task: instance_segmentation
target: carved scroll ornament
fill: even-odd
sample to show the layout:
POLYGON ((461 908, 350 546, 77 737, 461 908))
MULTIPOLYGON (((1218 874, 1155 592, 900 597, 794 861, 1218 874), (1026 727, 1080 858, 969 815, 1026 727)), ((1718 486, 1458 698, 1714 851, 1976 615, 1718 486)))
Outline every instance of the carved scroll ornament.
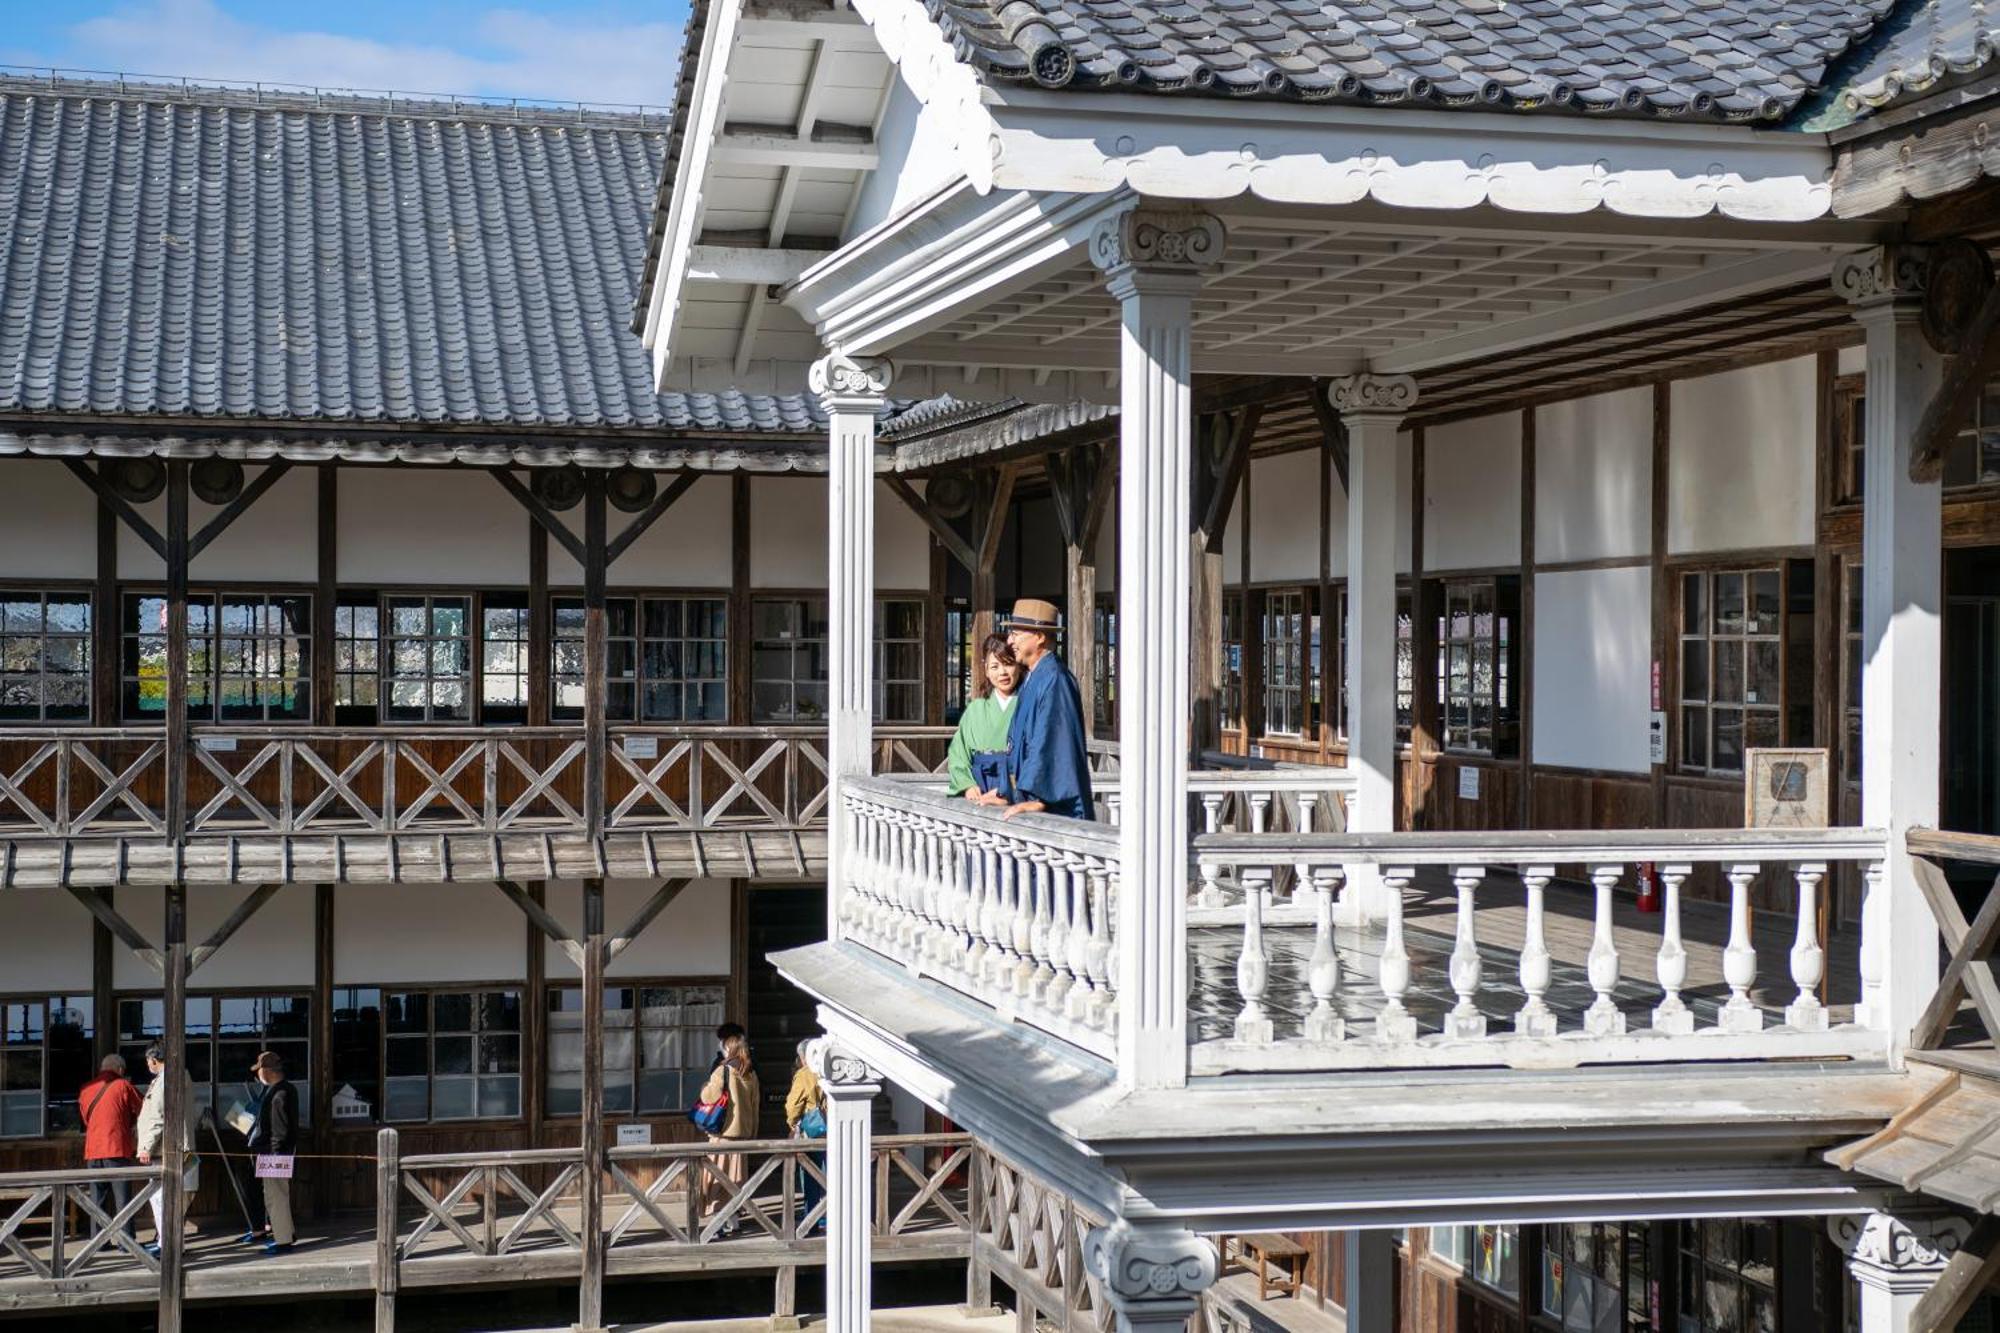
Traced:
POLYGON ((1837 294, 1854 304, 1871 304, 1892 300, 1916 300, 1923 295, 1929 278, 1930 252, 1926 246, 1898 244, 1879 246, 1839 257, 1834 267, 1832 283, 1837 294))
POLYGON ((886 394, 894 374, 893 363, 885 357, 859 357, 835 352, 823 357, 811 365, 809 373, 809 386, 812 392, 824 398, 863 397, 879 398, 886 394))
POLYGON ((820 1037, 808 1046, 807 1062, 817 1078, 824 1084, 835 1088, 845 1085, 871 1085, 881 1083, 882 1075, 857 1055, 837 1045, 830 1037, 820 1037))
POLYGON ((1108 1227, 1092 1229, 1086 1237, 1084 1258, 1089 1271, 1098 1278, 1114 1300, 1123 1302, 1192 1301, 1215 1281, 1219 1264, 1213 1244, 1187 1230, 1136 1228, 1122 1219, 1108 1227))
POLYGON ((1888 1272, 1924 1272, 1942 1268, 1963 1245, 1971 1230, 1971 1222, 1955 1214, 1939 1212, 1891 1215, 1887 1213, 1841 1214, 1828 1219, 1829 1234, 1856 1266, 1888 1272))
POLYGON ((1226 231, 1221 220, 1200 210, 1138 208, 1102 224, 1092 236, 1090 254, 1097 267, 1108 272, 1129 268, 1144 270, 1201 273, 1220 263, 1226 244, 1226 231))
POLYGON ((1414 407, 1418 397, 1418 387, 1413 377, 1406 375, 1385 375, 1372 373, 1333 378, 1327 385, 1328 400, 1336 412, 1343 414, 1372 413, 1403 413, 1414 407))

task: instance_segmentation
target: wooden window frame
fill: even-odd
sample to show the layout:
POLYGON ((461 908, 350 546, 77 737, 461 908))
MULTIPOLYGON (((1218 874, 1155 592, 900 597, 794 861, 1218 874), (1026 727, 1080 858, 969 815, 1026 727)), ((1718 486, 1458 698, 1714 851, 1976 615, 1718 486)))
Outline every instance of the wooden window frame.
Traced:
MULTIPOLYGON (((221 1124, 228 1106, 217 1098, 224 1087, 249 1089, 248 1066, 242 1070, 242 1077, 225 1078, 218 1059, 218 1048, 226 1042, 257 1046, 257 1051, 295 1046, 303 1047, 303 1059, 286 1062, 286 1077, 299 1086, 300 1123, 303 1128, 312 1126, 315 1013, 319 1000, 311 983, 295 986, 221 987, 188 992, 185 998, 190 1005, 201 1000, 211 1004, 208 1034, 196 1034, 192 1021, 186 1025, 186 1046, 205 1041, 210 1047, 208 1088, 211 1097, 207 1105, 221 1124), (268 1020, 257 1037, 223 1033, 219 1005, 226 1000, 303 1000, 307 1006, 302 1037, 272 1037, 268 1020)), ((128 1038, 123 1020, 123 1006, 128 1003, 160 1002, 164 1020, 164 993, 157 990, 120 989, 113 993, 113 1037, 117 1051, 126 1057, 127 1075, 142 1091, 151 1079, 142 1056, 147 1045, 164 1040, 164 1033, 128 1038)), ((195 1080, 198 1101, 203 1081, 195 1080)))
MULTIPOLYGON (((306 726, 314 723, 312 677, 315 591, 300 586, 224 581, 189 588, 189 687, 200 683, 208 689, 205 703, 190 712, 190 721, 197 725, 242 726, 306 726), (268 706, 260 703, 258 717, 222 717, 224 680, 291 681, 303 710, 295 716, 271 716, 268 706), (304 609, 298 634, 272 633, 261 628, 249 633, 227 633, 222 608, 232 601, 254 601, 267 611, 279 599, 299 601, 304 609), (275 677, 261 672, 224 674, 224 641, 282 644, 290 639, 298 643, 298 674, 284 674, 280 647, 280 672, 275 677), (196 607, 205 603, 209 610, 209 628, 196 628, 196 607), (197 670, 197 654, 206 651, 206 666, 197 670)), ((164 602, 163 585, 132 584, 120 586, 118 614, 119 662, 119 726, 164 726, 164 708, 157 714, 142 713, 134 706, 147 678, 139 667, 143 644, 157 639, 163 659, 166 636, 164 624, 159 633, 146 633, 137 628, 140 610, 148 599, 164 602)), ((164 693, 164 674, 158 680, 164 693)))
POLYGON ((532 697, 535 610, 531 595, 496 590, 477 594, 477 641, 474 656, 478 685, 476 715, 481 726, 525 725, 531 712, 532 697), (493 687, 500 682, 517 683, 518 701, 491 698, 493 687), (511 634, 494 633, 496 628, 513 630, 511 634))
MULTIPOLYGON (((758 638, 755 627, 760 606, 773 603, 802 604, 830 602, 827 590, 758 589, 749 594, 751 635, 747 645, 749 657, 744 669, 750 672, 751 721, 758 725, 801 725, 824 724, 826 714, 804 719, 797 714, 797 693, 801 683, 827 685, 826 678, 801 677, 795 671, 785 680, 757 675, 757 656, 761 645, 783 645, 794 651, 791 659, 795 664, 797 645, 821 644, 823 657, 826 638, 803 635, 796 639, 758 638), (766 714, 757 709, 757 687, 783 684, 790 694, 792 713, 788 716, 766 714)), ((875 640, 871 647, 875 664, 874 722, 892 725, 920 724, 924 721, 926 688, 922 672, 915 681, 900 681, 918 687, 918 706, 915 717, 890 719, 880 716, 886 684, 880 671, 884 644, 878 629, 884 622, 883 603, 906 602, 919 606, 918 659, 924 660, 927 648, 923 635, 923 608, 927 603, 927 592, 885 590, 875 593, 875 640)), ((806 619, 801 615, 799 625, 802 632, 806 619)))
POLYGON ((1221 670, 1217 701, 1218 730, 1225 733, 1247 733, 1247 672, 1250 594, 1244 589, 1224 590, 1221 601, 1221 616, 1218 628, 1221 656, 1221 670))
POLYGON ((1119 725, 1117 640, 1118 608, 1116 593, 1098 595, 1093 608, 1095 651, 1091 662, 1093 720, 1099 732, 1115 736, 1119 725))
POLYGON ((1674 748, 1674 772, 1684 776, 1739 781, 1744 768, 1716 766, 1716 708, 1732 709, 1744 714, 1738 742, 1738 754, 1753 746, 1749 730, 1750 711, 1775 720, 1776 734, 1759 743, 1783 745, 1785 739, 1788 686, 1786 679, 1787 559, 1779 555, 1743 555, 1674 565, 1671 569, 1673 668, 1675 685, 1671 731, 1674 748), (1778 697, 1774 702, 1750 701, 1752 645, 1769 645, 1776 653, 1778 665, 1778 697), (1735 634, 1716 630, 1716 587, 1719 579, 1742 579, 1745 630, 1735 634), (1749 633, 1752 578, 1768 574, 1777 578, 1776 626, 1769 632, 1749 633), (1742 699, 1717 702, 1718 676, 1716 643, 1736 645, 1743 658, 1741 672, 1742 699), (1705 728, 1701 763, 1690 761, 1688 743, 1691 708, 1702 708, 1705 728), (1702 628, 1690 632, 1687 606, 1689 581, 1699 579, 1703 588, 1702 628), (1702 644, 1703 681, 1698 698, 1690 688, 1689 654, 1694 644, 1702 644))
POLYGON ((1518 759, 1521 705, 1520 577, 1509 573, 1443 574, 1425 578, 1425 606, 1435 611, 1436 636, 1435 689, 1439 745, 1443 753, 1477 759, 1518 759), (1462 647, 1467 656, 1464 690, 1458 689, 1452 675, 1453 650, 1462 647), (1472 709, 1483 699, 1487 712, 1486 742, 1477 743, 1472 709), (1490 675, 1482 690, 1476 678, 1477 648, 1486 646, 1490 675), (1478 629, 1478 596, 1484 593, 1490 625, 1483 635, 1478 629), (1462 632, 1454 619, 1455 609, 1462 604, 1467 608, 1462 632), (1463 724, 1454 719, 1463 710, 1463 724))
POLYGON ((99 612, 89 588, 19 583, 0 585, 0 670, 22 640, 37 640, 34 671, 6 670, 0 681, 0 693, 4 693, 7 681, 36 681, 35 717, 0 718, 0 727, 90 726, 92 719, 92 686, 99 612), (81 713, 76 717, 49 717, 48 684, 51 676, 73 677, 82 683, 81 713), (66 604, 82 603, 86 627, 79 633, 68 630, 49 632, 49 604, 52 597, 66 604), (52 672, 48 666, 50 641, 65 642, 73 640, 81 642, 80 670, 69 672, 52 672), (6 606, 27 604, 31 599, 39 605, 38 626, 32 631, 8 624, 6 606))
MULTIPOLYGON (((0 1142, 20 1143, 60 1136, 72 1136, 82 1133, 80 1118, 75 1126, 52 1125, 52 1110, 59 1105, 77 1108, 77 1092, 94 1072, 97 1064, 95 1044, 96 1020, 92 996, 80 993, 64 994, 23 992, 0 995, 0 1061, 11 1063, 15 1056, 34 1050, 38 1066, 36 1132, 24 1134, 6 1133, 0 1116, 0 1142), (80 1001, 93 1012, 86 1030, 82 1074, 67 1090, 53 1083, 50 1056, 51 1010, 55 1001, 80 1001), (40 1006, 40 1035, 35 1041, 15 1040, 11 1024, 6 1021, 9 1008, 40 1006)), ((0 1078, 0 1095, 20 1096, 28 1091, 24 1088, 7 1088, 5 1080, 0 1078)))
MULTIPOLYGON (((611 1079, 606 1080, 605 1114, 639 1118, 673 1115, 686 1110, 700 1090, 699 1082, 691 1090, 683 1083, 679 1099, 659 1109, 639 1109, 643 1051, 638 1035, 644 1031, 692 1029, 690 1024, 644 1024, 637 1019, 642 1009, 612 1010, 607 1002, 605 1037, 613 1035, 612 1013, 633 1012, 635 1022, 625 1030, 633 1035, 630 1075, 633 1104, 621 1109, 610 1102, 611 1079)), ((581 980, 550 983, 544 987, 545 1012, 542 1027, 541 1076, 545 1119, 571 1121, 580 1117, 581 1111, 554 1110, 553 1074, 557 1073, 553 1049, 557 996, 564 994, 582 995, 581 980)), ((718 1022, 730 1020, 730 977, 726 976, 607 978, 605 990, 628 990, 671 989, 689 991, 707 987, 717 992, 718 1022)), ((715 1024, 704 1023, 701 1028, 712 1035, 715 1024)), ((682 1074, 696 1066, 679 1066, 682 1074)), ((606 1070, 611 1069, 607 1054, 606 1070)))
MULTIPOLYGON (((1659 1257, 1654 1248, 1652 1224, 1644 1221, 1599 1221, 1591 1222, 1542 1224, 1532 1293, 1524 1293, 1529 1320, 1536 1329, 1562 1330, 1566 1328, 1569 1266, 1576 1262, 1567 1243, 1569 1233, 1580 1227, 1589 1230, 1593 1258, 1584 1275, 1590 1283, 1593 1328, 1597 1327, 1596 1303, 1611 1287, 1601 1269, 1605 1245, 1615 1244, 1618 1249, 1618 1283, 1615 1296, 1617 1328, 1632 1328, 1628 1318, 1635 1295, 1631 1258, 1635 1243, 1645 1259, 1646 1271, 1636 1279, 1642 1284, 1636 1295, 1651 1325, 1653 1287, 1661 1282, 1659 1257), (1548 1310, 1551 1277, 1561 1284, 1553 1293, 1555 1312, 1548 1310)), ((1668 1333, 1656 1326, 1652 1333, 1668 1333)))
POLYGON ((1315 667, 1310 649, 1317 598, 1315 589, 1296 584, 1261 590, 1258 619, 1261 717, 1259 734, 1302 741, 1313 733, 1312 683, 1315 667), (1273 698, 1278 701, 1278 725, 1274 725, 1273 698), (1296 617, 1295 633, 1287 627, 1286 621, 1296 617), (1286 701, 1290 700, 1290 716, 1286 716, 1286 701))
POLYGON ((945 642, 945 656, 943 676, 943 720, 948 726, 959 721, 973 696, 972 665, 977 646, 971 643, 974 617, 969 596, 947 595, 943 597, 943 631, 945 642))
MULTIPOLYGON (((370 1127, 424 1125, 515 1124, 524 1121, 531 1073, 528 1039, 530 1031, 528 1006, 534 1001, 526 980, 502 981, 406 983, 355 982, 336 983, 329 992, 330 1018, 339 1011, 336 999, 342 992, 375 991, 379 999, 376 1037, 377 1098, 370 1127), (515 995, 519 1011, 519 1025, 513 1029, 494 1029, 490 1035, 513 1038, 518 1042, 515 1073, 483 1074, 475 1068, 470 1074, 444 1074, 444 1078, 469 1080, 473 1083, 474 1115, 440 1117, 436 1113, 437 1060, 435 1047, 440 1037, 472 1041, 473 1063, 477 1064, 478 1042, 490 1033, 479 1025, 479 996, 495 993, 515 995), (424 1042, 425 1052, 426 1114, 422 1117, 390 1117, 388 1103, 390 1078, 388 1055, 390 1041, 424 1042), (389 1031, 387 997, 393 994, 422 994, 425 998, 425 1031, 421 1034, 389 1031), (491 1077, 516 1079, 514 1114, 480 1114, 478 1080, 491 1077), (469 995, 475 1024, 470 1029, 438 1031, 435 999, 441 995, 469 995)), ((393 1077, 408 1080, 419 1076, 406 1074, 393 1077)))
POLYGON ((1693 1327, 1706 1331, 1700 1300, 1691 1302, 1685 1298, 1690 1281, 1699 1293, 1710 1271, 1736 1280, 1740 1326, 1751 1326, 1745 1295, 1753 1286, 1769 1293, 1773 1308, 1781 1319, 1785 1293, 1782 1224, 1774 1219, 1746 1218, 1683 1219, 1676 1222, 1671 1244, 1681 1280, 1676 1303, 1682 1321, 1694 1320, 1693 1327), (1723 1264, 1706 1258, 1703 1227, 1733 1225, 1743 1228, 1760 1225, 1768 1228, 1770 1239, 1770 1281, 1748 1275, 1739 1231, 1738 1259, 1723 1264))

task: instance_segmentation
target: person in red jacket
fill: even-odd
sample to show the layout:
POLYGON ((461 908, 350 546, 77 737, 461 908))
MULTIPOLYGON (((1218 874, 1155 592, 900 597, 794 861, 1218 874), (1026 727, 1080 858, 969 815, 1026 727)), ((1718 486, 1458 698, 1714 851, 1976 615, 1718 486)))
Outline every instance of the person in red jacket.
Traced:
MULTIPOLYGON (((85 1130, 85 1167, 92 1169, 137 1166, 136 1123, 144 1099, 126 1076, 126 1061, 116 1053, 104 1056, 98 1075, 80 1089, 78 1107, 85 1130)), ((96 1205, 110 1218, 127 1205, 128 1185, 124 1179, 97 1183, 94 1188, 96 1205)), ((134 1222, 127 1220, 126 1231, 136 1235, 134 1222)))

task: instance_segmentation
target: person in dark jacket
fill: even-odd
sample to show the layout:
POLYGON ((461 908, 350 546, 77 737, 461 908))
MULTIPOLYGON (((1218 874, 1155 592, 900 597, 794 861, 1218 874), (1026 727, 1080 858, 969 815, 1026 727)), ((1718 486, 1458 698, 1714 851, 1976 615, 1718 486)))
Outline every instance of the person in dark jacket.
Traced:
MULTIPOLYGON (((297 1088, 285 1077, 283 1059, 273 1052, 260 1052, 252 1066, 253 1075, 265 1090, 258 1107, 256 1125, 249 1137, 251 1151, 260 1156, 291 1156, 295 1153, 299 1120, 297 1088)), ((265 1254, 276 1255, 292 1251, 296 1240, 290 1203, 291 1179, 265 1177, 260 1183, 272 1241, 264 1247, 265 1254)))

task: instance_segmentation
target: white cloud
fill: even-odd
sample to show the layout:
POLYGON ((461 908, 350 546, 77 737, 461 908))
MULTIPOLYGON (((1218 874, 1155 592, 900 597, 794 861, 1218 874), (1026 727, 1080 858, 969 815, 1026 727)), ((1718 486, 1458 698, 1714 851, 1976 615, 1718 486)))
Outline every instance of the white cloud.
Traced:
POLYGON ((389 42, 313 31, 284 30, 231 17, 209 0, 143 0, 73 26, 68 33, 73 61, 101 69, 240 81, 616 103, 669 103, 682 30, 672 22, 613 25, 561 22, 515 10, 485 11, 468 34, 478 55, 437 45, 389 42))

